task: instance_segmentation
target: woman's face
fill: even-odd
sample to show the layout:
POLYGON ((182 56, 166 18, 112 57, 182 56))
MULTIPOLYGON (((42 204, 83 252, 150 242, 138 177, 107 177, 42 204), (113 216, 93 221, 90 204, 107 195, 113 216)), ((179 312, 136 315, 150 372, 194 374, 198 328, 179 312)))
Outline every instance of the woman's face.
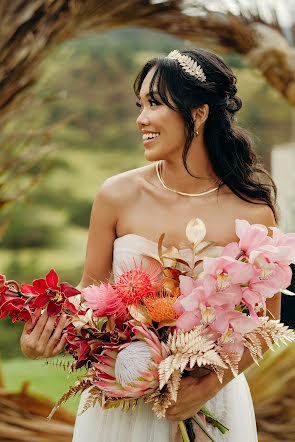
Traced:
POLYGON ((149 94, 150 83, 156 68, 152 68, 146 76, 142 84, 139 101, 140 113, 136 122, 143 136, 143 142, 145 149, 145 158, 149 161, 156 161, 181 157, 183 148, 185 143, 185 126, 182 116, 177 112, 171 109, 162 102, 158 94, 154 94, 155 102, 149 94))

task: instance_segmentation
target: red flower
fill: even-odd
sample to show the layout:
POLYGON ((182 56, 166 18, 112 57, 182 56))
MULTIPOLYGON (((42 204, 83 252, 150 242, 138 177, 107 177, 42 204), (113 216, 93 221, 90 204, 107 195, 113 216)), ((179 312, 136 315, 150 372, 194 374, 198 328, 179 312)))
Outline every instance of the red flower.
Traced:
POLYGON ((22 284, 22 292, 32 294, 37 296, 32 305, 32 308, 43 308, 47 304, 47 312, 49 316, 54 316, 60 313, 61 310, 66 300, 66 308, 69 308, 69 301, 67 301, 67 298, 80 294, 80 291, 76 289, 67 283, 60 283, 60 286, 58 286, 58 276, 54 270, 55 269, 51 269, 44 279, 38 279, 33 281, 33 285, 22 284))
POLYGON ((9 289, 9 286, 6 280, 5 276, 0 274, 0 293, 1 293, 6 290, 9 289))
POLYGON ((18 297, 19 298, 11 298, 1 305, 0 312, 0 319, 1 319, 8 315, 12 317, 12 322, 18 321, 22 321, 27 322, 32 317, 32 313, 30 309, 28 301, 26 299, 18 297))

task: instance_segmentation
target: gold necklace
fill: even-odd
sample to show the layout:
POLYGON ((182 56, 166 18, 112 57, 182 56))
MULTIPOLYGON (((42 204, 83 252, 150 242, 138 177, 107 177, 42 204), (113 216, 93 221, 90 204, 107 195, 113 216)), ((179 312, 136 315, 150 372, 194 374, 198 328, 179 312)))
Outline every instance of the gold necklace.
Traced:
POLYGON ((167 186, 162 177, 161 178, 160 167, 160 162, 159 160, 156 164, 156 170, 158 178, 163 187, 167 190, 171 191, 180 195, 194 197, 205 195, 213 192, 219 189, 220 186, 218 186, 214 188, 204 192, 194 194, 192 193, 187 193, 179 191, 178 191, 167 186))

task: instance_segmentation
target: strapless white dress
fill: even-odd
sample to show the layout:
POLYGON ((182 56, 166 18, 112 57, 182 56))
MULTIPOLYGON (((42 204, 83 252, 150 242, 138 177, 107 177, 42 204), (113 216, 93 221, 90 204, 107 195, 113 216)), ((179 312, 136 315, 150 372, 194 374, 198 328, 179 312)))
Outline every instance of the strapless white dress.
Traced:
MULTIPOLYGON (((87 390, 82 394, 74 430, 73 442, 173 442, 175 426, 167 419, 157 419, 151 409, 151 405, 140 402, 134 411, 125 412, 118 409, 102 410, 98 405, 89 409, 80 415, 87 397, 87 390)), ((204 405, 230 429, 225 435, 209 424, 208 431, 216 442, 258 442, 254 410, 250 391, 244 374, 240 374, 219 391, 217 395, 204 405)), ((123 268, 134 268, 133 259, 144 262, 148 259, 146 255, 157 257, 157 244, 143 237, 133 234, 129 234, 114 240, 113 263, 113 270, 115 275, 121 274, 123 268)), ((220 255, 222 247, 212 247, 212 256, 220 255)), ((180 252, 186 259, 190 259, 191 250, 185 249, 180 252)))

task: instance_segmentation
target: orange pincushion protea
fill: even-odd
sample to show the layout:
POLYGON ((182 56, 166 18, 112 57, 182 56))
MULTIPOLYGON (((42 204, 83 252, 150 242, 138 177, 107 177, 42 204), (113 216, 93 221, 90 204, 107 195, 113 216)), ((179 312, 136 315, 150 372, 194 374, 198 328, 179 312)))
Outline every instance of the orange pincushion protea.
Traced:
POLYGON ((152 320, 158 322, 169 319, 176 319, 179 317, 173 307, 174 304, 181 293, 179 288, 175 288, 172 293, 163 292, 163 291, 154 295, 149 296, 144 299, 144 303, 147 309, 152 320))

